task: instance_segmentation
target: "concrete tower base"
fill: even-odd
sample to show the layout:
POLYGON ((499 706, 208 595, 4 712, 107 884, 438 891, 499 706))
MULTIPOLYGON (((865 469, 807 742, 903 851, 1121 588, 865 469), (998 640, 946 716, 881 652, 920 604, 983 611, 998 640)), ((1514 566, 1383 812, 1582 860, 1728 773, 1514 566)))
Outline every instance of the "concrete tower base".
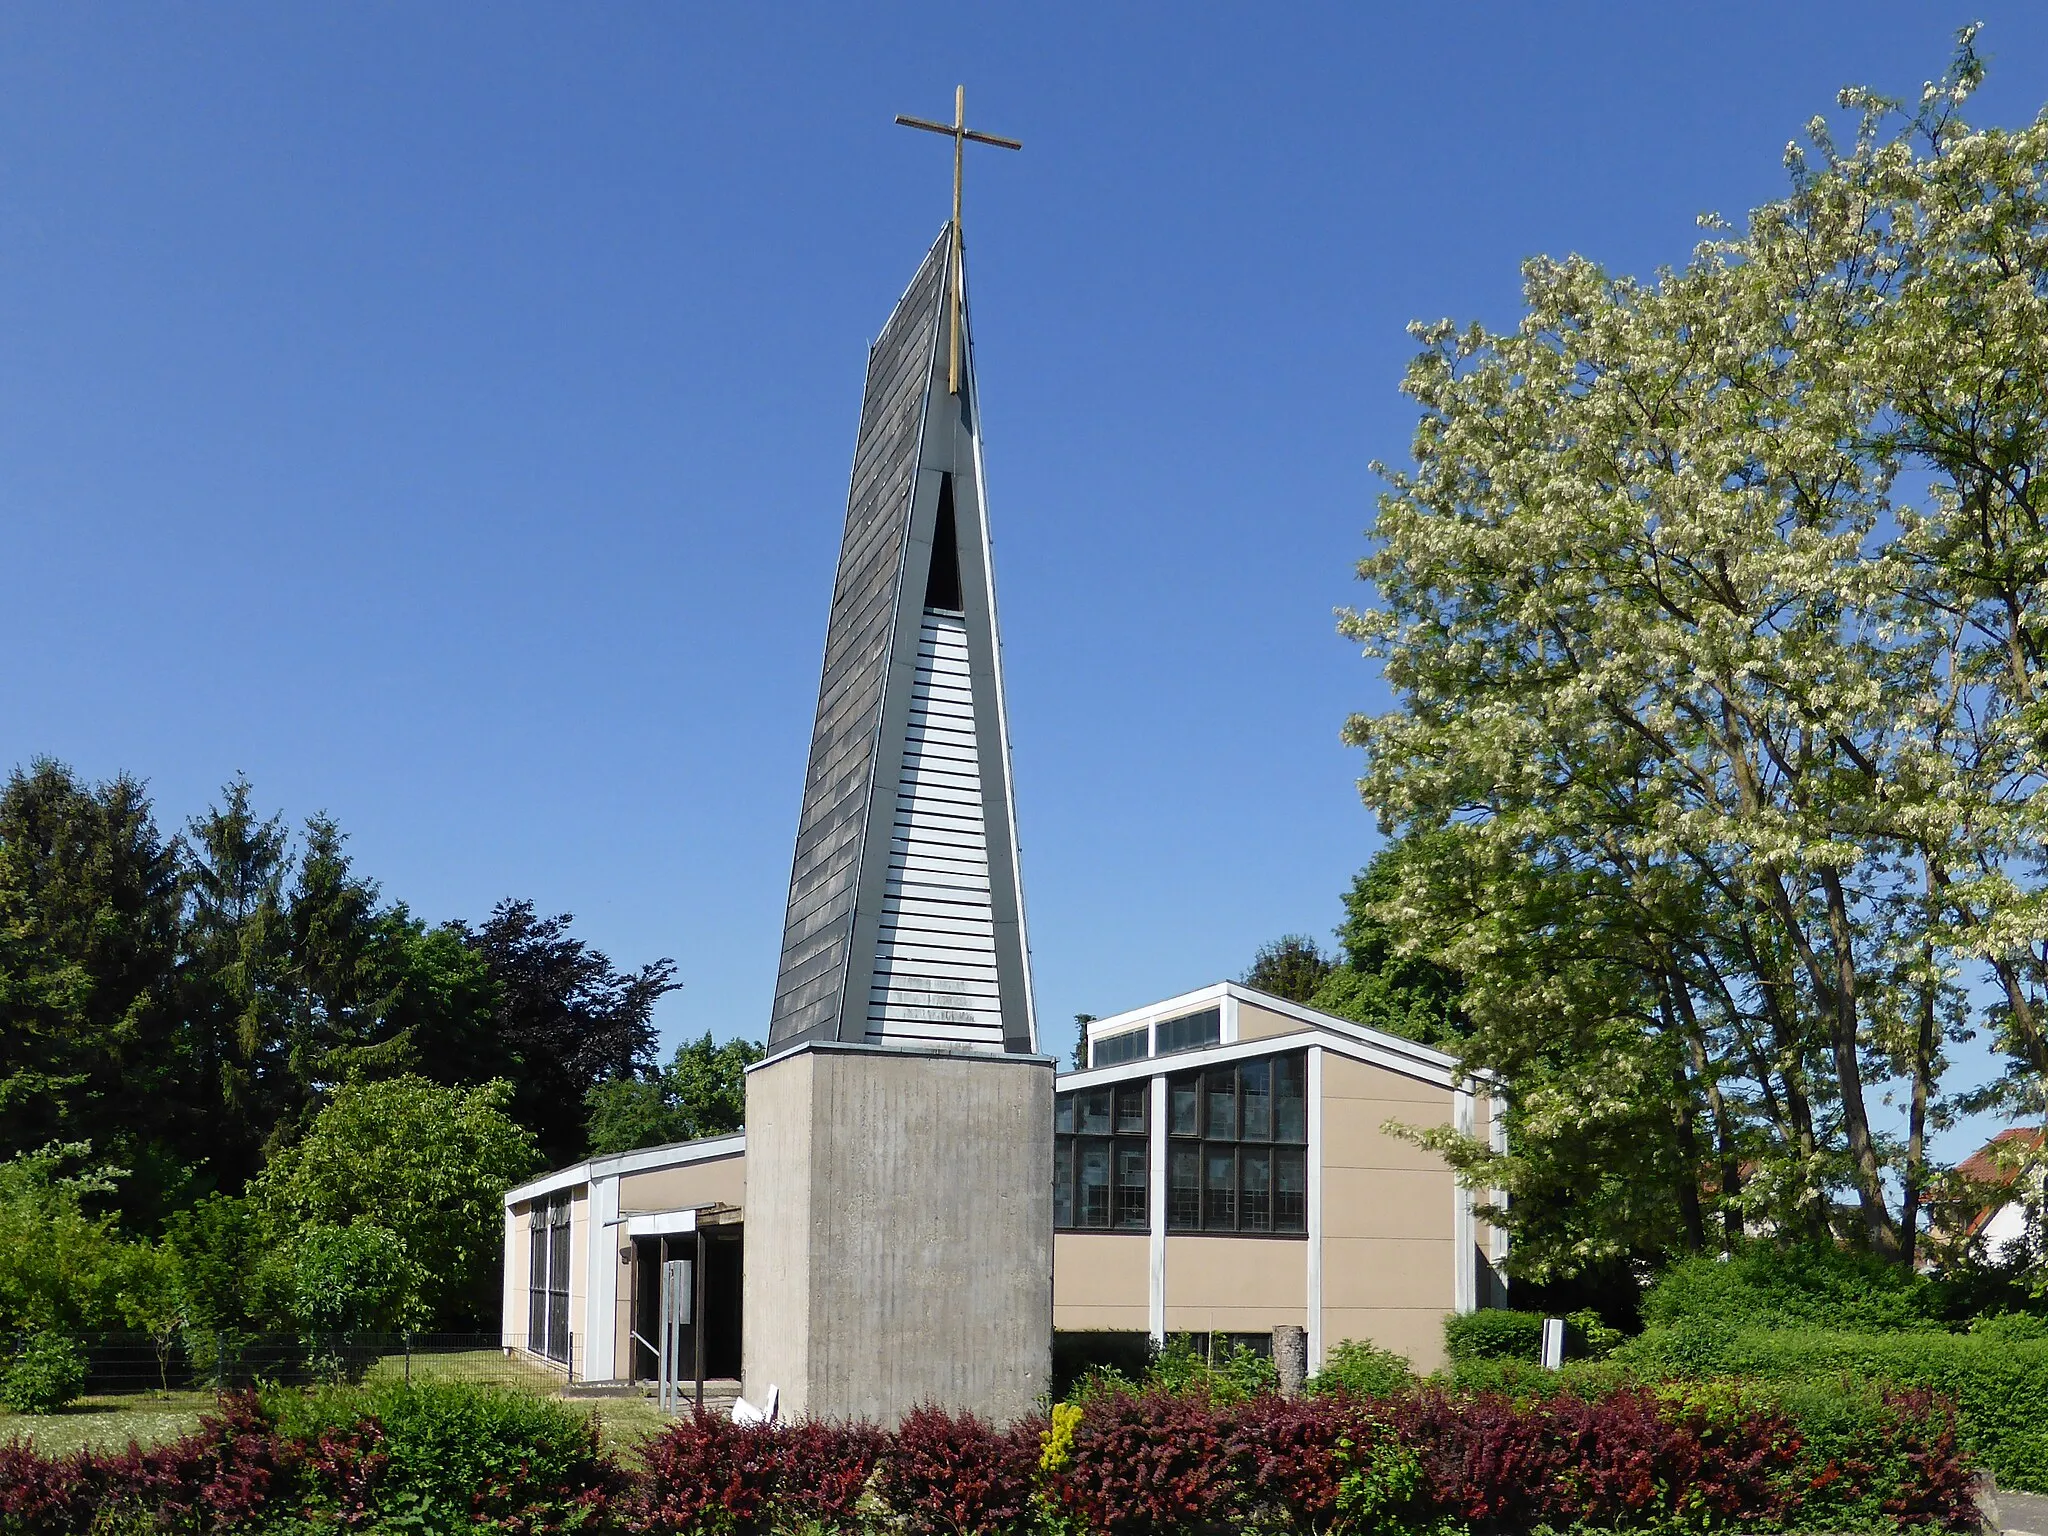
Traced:
POLYGON ((1041 1056, 812 1042, 775 1056, 748 1071, 744 1390, 756 1404, 776 1385, 784 1418, 864 1419, 889 1426, 927 1402, 1006 1423, 1031 1413, 1050 1384, 1052 1235, 1051 1202, 1053 1061, 1041 1056))

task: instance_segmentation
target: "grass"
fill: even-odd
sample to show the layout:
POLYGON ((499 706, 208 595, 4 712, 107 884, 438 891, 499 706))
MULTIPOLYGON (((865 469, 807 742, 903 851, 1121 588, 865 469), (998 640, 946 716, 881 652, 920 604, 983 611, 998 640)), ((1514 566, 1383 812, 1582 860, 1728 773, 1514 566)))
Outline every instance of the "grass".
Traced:
MULTIPOLYGON (((553 1394, 562 1384, 562 1378, 493 1348, 443 1353, 415 1353, 410 1360, 411 1379, 459 1380, 545 1395, 553 1394)), ((381 1381, 406 1379, 407 1359, 402 1353, 382 1356, 367 1370, 366 1379, 381 1381)))
POLYGON ((132 1440, 145 1446, 176 1438, 197 1429, 201 1414, 212 1409, 216 1399, 211 1391, 145 1392, 84 1397, 66 1409, 47 1415, 22 1415, 0 1412, 0 1441, 24 1436, 44 1455, 63 1455, 89 1447, 106 1450, 123 1450, 132 1440))
MULTIPOLYGON (((133 1441, 148 1447, 197 1430, 201 1415, 214 1407, 216 1399, 211 1390, 161 1392, 153 1390, 88 1396, 54 1415, 14 1415, 0 1409, 0 1443, 21 1435, 46 1455, 61 1455, 88 1448, 119 1451, 133 1441)), ((503 1389, 552 1396, 562 1384, 560 1377, 489 1348, 442 1354, 414 1354, 410 1365, 412 1379, 464 1380, 503 1389)), ((565 1399, 569 1406, 597 1421, 605 1445, 628 1456, 670 1422, 649 1397, 565 1399)), ((408 1369, 405 1355, 397 1354, 380 1357, 366 1373, 369 1380, 404 1380, 408 1369)))

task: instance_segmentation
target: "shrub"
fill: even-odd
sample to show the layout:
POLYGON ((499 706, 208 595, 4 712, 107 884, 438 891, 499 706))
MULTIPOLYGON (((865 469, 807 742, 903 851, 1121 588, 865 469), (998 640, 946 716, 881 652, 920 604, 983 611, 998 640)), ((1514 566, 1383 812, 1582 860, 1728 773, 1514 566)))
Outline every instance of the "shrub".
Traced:
POLYGON ((678 1533, 706 1530, 745 1533, 765 1529, 775 1493, 778 1468, 774 1428, 766 1425, 737 1425, 722 1417, 699 1413, 668 1428, 642 1448, 643 1473, 626 1524, 633 1532, 678 1533))
POLYGON ((1498 1309, 1486 1309, 1468 1313, 1447 1315, 1443 1324, 1447 1354, 1454 1363, 1474 1359, 1515 1359, 1536 1362, 1540 1357, 1542 1314, 1498 1309))
POLYGON ((778 1525, 816 1524, 830 1530, 850 1527, 855 1522, 857 1507, 890 1440, 879 1428, 865 1422, 836 1425, 800 1420, 780 1430, 776 1437, 777 1474, 774 1504, 778 1525))
POLYGON ((1701 1254, 1674 1264, 1644 1295, 1640 1309, 1646 1326, 1670 1325, 1688 1317, 1730 1326, 1808 1327, 1873 1333, 1938 1329, 1941 1294, 1936 1283, 1889 1260, 1829 1244, 1785 1246, 1755 1241, 1724 1260, 1701 1254))
POLYGON ((1053 1335, 1052 1352, 1053 1392, 1056 1399, 1064 1399, 1075 1392, 1084 1379, 1101 1372, 1111 1373, 1116 1380, 1134 1382, 1143 1378, 1155 1357, 1151 1335, 1141 1331, 1107 1330, 1056 1330, 1053 1335))
POLYGON ((1121 1536, 1222 1523, 1235 1509, 1238 1491, 1226 1453, 1225 1426, 1205 1396, 1152 1389, 1140 1394, 1107 1393, 1090 1402, 1074 1435, 1069 1465, 1056 1476, 1055 1496, 1063 1508, 1098 1536, 1121 1536))
POLYGON ((1406 1356, 1361 1341, 1345 1340, 1329 1351, 1323 1367, 1307 1384, 1310 1394, 1325 1394, 1341 1391, 1361 1396, 1380 1397, 1398 1395, 1414 1389, 1415 1379, 1406 1356))
POLYGON ((969 1412, 954 1417, 934 1408, 920 1408, 906 1418, 892 1439, 878 1479, 879 1491, 914 1536, 988 1536, 1020 1526, 1032 1512, 1035 1473, 1039 1464, 1044 1424, 1030 1420, 1001 1432, 969 1412))
POLYGON ((1347 1396, 1327 1394, 1288 1400, 1268 1395, 1240 1407, 1232 1417, 1227 1442, 1231 1472, 1248 1512, 1258 1526, 1278 1524, 1293 1530, 1313 1531, 1325 1528, 1337 1511, 1341 1482, 1345 1472, 1345 1451, 1360 1422, 1355 1403, 1347 1396))
POLYGON ((569 1407, 553 1400, 464 1383, 431 1381, 411 1384, 391 1382, 364 1389, 331 1388, 310 1395, 280 1394, 274 1398, 281 1433, 314 1455, 324 1480, 316 1495, 324 1507, 367 1496, 371 1484, 383 1519, 425 1532, 468 1530, 478 1525, 535 1533, 574 1529, 602 1514, 624 1489, 617 1465, 603 1455, 592 1423, 569 1407))
POLYGON ((1808 1411, 1818 1411, 1828 1392, 1854 1392, 1860 1388, 1928 1392, 1954 1405, 1958 1444, 1990 1466, 2003 1486, 2048 1492, 2048 1342, 2010 1339, 1993 1333, 1964 1335, 1912 1332, 1881 1334, 1726 1327, 1695 1319, 1677 1326, 1652 1329, 1617 1352, 1616 1361, 1643 1374, 1681 1378, 1744 1377, 1766 1385, 1776 1396, 1799 1384, 1811 1384, 1814 1392, 1799 1396, 1808 1411))
POLYGON ((0 1402, 19 1414, 45 1414, 58 1411, 76 1399, 84 1388, 86 1373, 85 1360, 74 1342, 60 1333, 46 1330, 25 1339, 0 1381, 0 1402))

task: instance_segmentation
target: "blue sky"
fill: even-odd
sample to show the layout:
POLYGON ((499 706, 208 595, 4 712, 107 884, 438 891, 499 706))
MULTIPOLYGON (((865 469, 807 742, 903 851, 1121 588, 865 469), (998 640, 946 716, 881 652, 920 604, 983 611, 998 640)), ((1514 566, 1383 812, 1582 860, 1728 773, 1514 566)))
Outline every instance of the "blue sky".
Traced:
POLYGON ((666 1033, 763 1033, 866 346, 947 213, 947 145, 890 125, 895 112, 944 117, 963 79, 975 124, 1027 142, 969 167, 968 232, 1034 965, 1047 1046, 1065 1050, 1074 1011, 1108 1013, 1240 972, 1263 939, 1333 927, 1339 893, 1376 841, 1339 726, 1387 696, 1334 629, 1376 490, 1367 462, 1403 456, 1415 415, 1397 391, 1412 317, 1513 321, 1522 259, 1574 251, 1636 273, 1685 258, 1701 211, 1739 212, 1781 192, 1783 146, 1849 82, 1909 95, 1946 63, 1955 26, 1981 16, 1993 72, 1971 116, 2016 123, 2048 101, 2048 12, 2037 5, 1167 7, 334 5, 9 6, 0 16, 0 765, 52 753, 90 775, 142 774, 173 824, 245 771, 265 807, 335 815, 362 865, 423 917, 479 916, 501 895, 530 896, 627 964, 672 954, 687 986, 664 1007, 666 1033))

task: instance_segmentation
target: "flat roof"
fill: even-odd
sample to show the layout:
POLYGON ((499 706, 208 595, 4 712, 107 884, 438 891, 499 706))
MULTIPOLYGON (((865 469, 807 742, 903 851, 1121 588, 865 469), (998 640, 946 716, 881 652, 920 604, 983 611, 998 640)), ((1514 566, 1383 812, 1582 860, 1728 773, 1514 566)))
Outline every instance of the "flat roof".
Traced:
POLYGON ((744 1130, 715 1137, 663 1144, 596 1158, 548 1173, 508 1191, 503 1199, 507 1206, 601 1179, 743 1154, 745 1147, 745 1134, 744 1130))

